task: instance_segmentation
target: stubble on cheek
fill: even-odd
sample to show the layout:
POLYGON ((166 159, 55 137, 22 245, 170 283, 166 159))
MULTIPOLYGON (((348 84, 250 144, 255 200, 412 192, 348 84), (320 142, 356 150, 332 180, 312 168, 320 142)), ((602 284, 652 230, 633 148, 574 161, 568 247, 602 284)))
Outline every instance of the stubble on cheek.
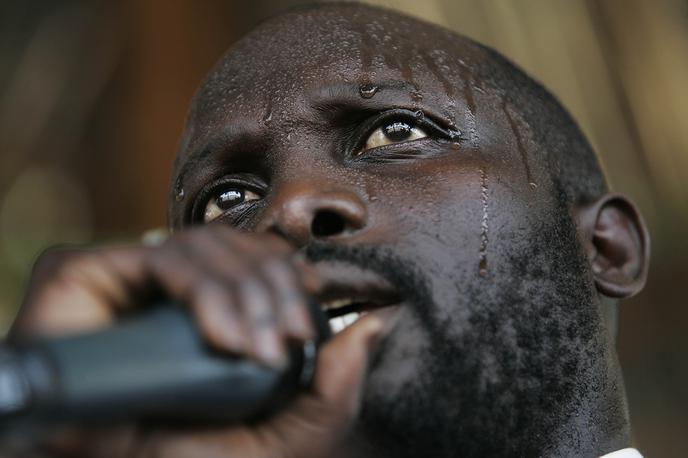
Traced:
POLYGON ((491 288, 486 288, 482 278, 456 285, 458 293, 453 304, 440 303, 431 293, 423 273, 406 265, 401 271, 409 284, 413 284, 411 315, 381 349, 367 387, 359 431, 391 456, 400 457, 431 453, 435 456, 453 456, 459 449, 469 456, 497 456, 501 454, 542 453, 552 433, 571 413, 570 404, 585 394, 577 382, 594 378, 604 358, 599 346, 600 322, 583 255, 577 242, 575 228, 565 208, 558 208, 555 216, 532 227, 527 234, 520 232, 505 235, 506 255, 500 266, 490 273, 491 288), (403 378, 381 373, 391 368, 403 368, 403 378), (459 310, 463 313, 447 314, 447 310, 459 310))

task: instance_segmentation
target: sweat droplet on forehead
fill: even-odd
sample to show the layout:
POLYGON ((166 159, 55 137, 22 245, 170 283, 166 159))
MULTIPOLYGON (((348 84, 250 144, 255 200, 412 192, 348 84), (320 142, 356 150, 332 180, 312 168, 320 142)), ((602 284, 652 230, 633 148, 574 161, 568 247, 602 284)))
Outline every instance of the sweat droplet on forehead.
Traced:
POLYGON ((366 99, 371 98, 377 93, 379 89, 377 86, 370 84, 364 84, 359 87, 359 93, 361 97, 366 98, 366 99))

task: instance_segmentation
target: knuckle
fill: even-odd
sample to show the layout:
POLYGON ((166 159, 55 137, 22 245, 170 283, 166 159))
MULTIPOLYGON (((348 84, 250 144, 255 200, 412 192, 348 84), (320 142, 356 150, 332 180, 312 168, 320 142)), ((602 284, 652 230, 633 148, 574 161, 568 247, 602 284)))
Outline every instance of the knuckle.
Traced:
POLYGON ((169 257, 169 251, 164 246, 160 246, 151 250, 145 260, 146 263, 151 267, 155 268, 166 264, 167 260, 169 257))
POLYGON ((194 230, 189 230, 187 231, 182 231, 173 235, 166 240, 161 246, 162 249, 168 249, 176 247, 182 245, 191 244, 194 238, 196 231, 194 230))
POLYGON ((297 273, 291 265, 283 261, 272 260, 263 266, 263 272, 274 284, 278 289, 277 293, 279 293, 281 304, 289 306, 302 302, 305 296, 301 288, 297 273))
POLYGON ((165 270, 181 266, 190 266, 184 255, 183 251, 180 250, 178 245, 173 244, 166 244, 169 242, 165 242, 165 244, 151 249, 146 257, 147 264, 153 269, 158 270, 165 270))
POLYGON ((205 338, 212 345, 216 347, 227 347, 227 340, 224 335, 225 331, 223 328, 212 321, 207 321, 200 324, 202 333, 205 338))
POLYGON ((264 284, 259 277, 252 275, 247 275, 238 281, 237 284, 238 293, 246 300, 248 300, 252 303, 264 303, 269 296, 264 284))
POLYGON ((61 268, 65 263, 72 262, 78 253, 77 250, 60 247, 50 247, 43 251, 38 257, 34 265, 34 272, 42 271, 46 270, 53 271, 61 268))
POLYGON ((223 277, 230 280, 241 282, 251 281, 250 279, 254 273, 254 269, 252 265, 247 261, 232 260, 228 262, 228 264, 223 272, 224 273, 223 277))
POLYGON ((230 235, 238 234, 237 230, 225 224, 212 224, 201 227, 197 231, 211 234, 230 235))
POLYGON ((291 273, 284 260, 272 257, 268 257, 267 259, 262 260, 259 266, 260 271, 265 275, 271 278, 275 278, 280 279, 285 277, 291 273))
POLYGON ((223 302, 227 303, 230 298, 229 291, 218 282, 209 278, 202 278, 190 285, 189 292, 192 299, 200 306, 206 305, 212 302, 223 302))
POLYGON ((32 274, 33 279, 43 279, 50 278, 58 283, 67 284, 76 282, 82 278, 89 263, 97 256, 96 252, 83 250, 60 248, 50 248, 42 253, 37 260, 34 266, 32 274))
POLYGON ((179 234, 189 242, 201 239, 213 239, 229 237, 233 237, 235 232, 235 231, 226 225, 222 224, 211 224, 203 226, 195 227, 179 234))
POLYGON ((278 321, 274 313, 270 311, 263 311, 256 315, 253 321, 256 327, 261 328, 267 328, 274 327, 278 321))

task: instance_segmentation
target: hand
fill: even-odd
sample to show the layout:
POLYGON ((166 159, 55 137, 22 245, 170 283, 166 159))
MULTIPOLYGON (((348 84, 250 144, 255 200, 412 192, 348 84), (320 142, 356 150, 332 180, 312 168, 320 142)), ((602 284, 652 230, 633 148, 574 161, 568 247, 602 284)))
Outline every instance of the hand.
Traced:
MULTIPOLYGON (((160 295, 189 306, 204 337, 216 348, 276 366, 286 363, 286 340, 304 341, 313 338, 314 333, 307 307, 307 295, 317 292, 319 282, 315 270, 296 259, 290 246, 276 236, 240 234, 217 224, 174 235, 160 246, 48 252, 37 262, 24 304, 10 335, 15 339, 33 335, 60 334, 89 330, 109 325, 121 313, 160 295)), ((369 349, 383 325, 376 317, 366 317, 330 341, 320 353, 313 391, 300 397, 288 409, 262 425, 192 433, 159 431, 134 438, 125 456, 190 456, 193 447, 193 455, 213 456, 214 451, 241 457, 327 456, 339 446, 356 414, 369 349)), ((113 456, 108 441, 89 441, 88 447, 92 453, 109 449, 106 456, 113 456)))
MULTIPOLYGON (((384 325, 380 319, 369 315, 362 318, 352 325, 339 333, 321 349, 312 391, 301 396, 285 410, 265 423, 250 427, 245 426, 196 432, 162 431, 135 440, 127 456, 176 458, 202 456, 208 458, 220 457, 265 458, 327 458, 351 456, 347 454, 347 436, 358 413, 362 389, 368 357, 384 325)), ((94 452, 92 456, 104 456, 94 452)))
POLYGON ((312 268, 295 260, 290 245, 275 236, 242 234, 217 225, 192 230, 175 235, 158 247, 143 246, 92 250, 54 250, 46 252, 36 263, 26 298, 11 333, 13 338, 28 334, 64 334, 107 326, 120 314, 161 295, 173 301, 188 305, 208 342, 217 349, 254 358, 267 364, 278 366, 285 360, 285 341, 290 338, 301 341, 312 339, 314 333, 307 307, 306 295, 317 292, 317 276, 312 268))

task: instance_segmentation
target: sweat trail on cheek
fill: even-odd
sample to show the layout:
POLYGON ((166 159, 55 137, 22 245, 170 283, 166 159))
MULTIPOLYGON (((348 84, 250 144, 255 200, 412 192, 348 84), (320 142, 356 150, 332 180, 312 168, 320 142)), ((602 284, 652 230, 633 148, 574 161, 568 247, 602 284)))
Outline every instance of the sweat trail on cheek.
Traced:
POLYGON ((520 132, 517 124, 510 112, 506 99, 502 99, 502 109, 512 130, 525 170, 528 184, 533 189, 537 188, 537 184, 533 179, 527 150, 523 142, 522 136, 520 132))
POLYGON ((489 224, 488 219, 488 199, 487 176, 486 170, 480 169, 481 177, 481 192, 482 214, 480 227, 481 227, 480 259, 479 264, 479 275, 485 278, 488 274, 487 253, 489 224))
POLYGON ((476 115, 477 111, 477 107, 473 90, 473 84, 480 84, 473 76, 472 72, 464 62, 459 58, 459 71, 463 82, 462 86, 463 90, 463 97, 466 103, 466 121, 468 128, 468 137, 473 148, 478 148, 477 128, 476 115))

